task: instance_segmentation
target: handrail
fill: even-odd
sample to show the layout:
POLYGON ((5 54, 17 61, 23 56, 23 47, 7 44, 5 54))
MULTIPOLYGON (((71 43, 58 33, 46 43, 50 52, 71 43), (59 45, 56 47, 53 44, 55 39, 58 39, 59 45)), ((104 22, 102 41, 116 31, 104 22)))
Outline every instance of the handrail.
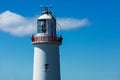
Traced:
POLYGON ((31 37, 32 42, 62 42, 62 37, 61 36, 59 37, 47 36, 36 36, 32 35, 32 39, 31 37))

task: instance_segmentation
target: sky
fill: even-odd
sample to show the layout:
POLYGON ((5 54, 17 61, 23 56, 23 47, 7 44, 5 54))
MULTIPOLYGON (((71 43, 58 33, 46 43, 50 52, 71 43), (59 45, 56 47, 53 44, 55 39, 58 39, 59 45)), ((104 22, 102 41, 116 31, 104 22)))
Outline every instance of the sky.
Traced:
POLYGON ((120 1, 118 0, 63 0, 59 0, 55 1, 51 0, 1 0, 0 3, 0 58, 0 80, 32 80, 33 68, 33 54, 34 47, 31 42, 31 34, 36 32, 36 23, 37 17, 41 15, 41 10, 40 5, 51 5, 52 3, 53 9, 53 13, 57 20, 57 22, 62 28, 63 43, 60 47, 61 75, 61 80, 120 80, 120 1))

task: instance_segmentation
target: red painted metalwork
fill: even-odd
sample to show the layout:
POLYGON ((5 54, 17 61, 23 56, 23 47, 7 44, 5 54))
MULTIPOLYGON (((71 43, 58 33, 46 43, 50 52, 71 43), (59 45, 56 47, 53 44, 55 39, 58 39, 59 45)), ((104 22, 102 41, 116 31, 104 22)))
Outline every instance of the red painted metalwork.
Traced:
POLYGON ((32 42, 62 42, 62 37, 61 36, 59 37, 47 36, 36 36, 32 35, 32 39, 31 37, 32 42))

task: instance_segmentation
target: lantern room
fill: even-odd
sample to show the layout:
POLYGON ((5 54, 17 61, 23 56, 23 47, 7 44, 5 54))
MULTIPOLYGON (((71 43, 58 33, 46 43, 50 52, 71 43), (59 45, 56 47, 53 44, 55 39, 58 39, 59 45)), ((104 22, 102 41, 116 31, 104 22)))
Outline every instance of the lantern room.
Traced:
POLYGON ((37 25, 37 33, 39 33, 44 34, 48 36, 52 36, 55 37, 56 35, 56 19, 52 16, 52 12, 48 10, 48 7, 45 7, 45 10, 43 11, 41 16, 39 18, 38 16, 37 25))
POLYGON ((56 31, 56 20, 52 14, 51 10, 47 7, 44 7, 44 9, 41 14, 42 14, 42 15, 38 17, 37 22, 37 34, 36 35, 32 35, 32 43, 36 43, 47 42, 60 42, 61 44, 62 40, 62 36, 61 35, 58 37, 57 38, 56 31))

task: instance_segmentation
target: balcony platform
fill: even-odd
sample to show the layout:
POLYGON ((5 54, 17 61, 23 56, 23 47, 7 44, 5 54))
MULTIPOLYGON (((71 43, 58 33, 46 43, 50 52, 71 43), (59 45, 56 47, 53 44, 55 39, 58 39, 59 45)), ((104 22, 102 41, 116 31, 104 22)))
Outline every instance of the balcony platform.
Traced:
POLYGON ((58 37, 48 36, 35 36, 33 34, 31 39, 33 44, 61 44, 62 42, 62 37, 58 37))

